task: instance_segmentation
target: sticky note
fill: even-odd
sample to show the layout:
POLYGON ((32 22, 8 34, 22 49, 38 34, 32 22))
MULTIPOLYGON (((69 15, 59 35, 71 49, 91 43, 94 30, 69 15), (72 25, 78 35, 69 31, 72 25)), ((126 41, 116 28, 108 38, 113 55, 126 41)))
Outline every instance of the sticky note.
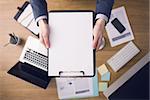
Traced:
POLYGON ((105 91, 108 87, 108 83, 106 82, 99 82, 99 91, 101 92, 105 91))
POLYGON ((100 66, 99 65, 98 71, 101 76, 103 76, 106 72, 107 74, 108 70, 105 64, 104 64, 100 66))
POLYGON ((101 81, 110 81, 110 72, 109 72, 105 73, 105 74, 101 76, 101 81))

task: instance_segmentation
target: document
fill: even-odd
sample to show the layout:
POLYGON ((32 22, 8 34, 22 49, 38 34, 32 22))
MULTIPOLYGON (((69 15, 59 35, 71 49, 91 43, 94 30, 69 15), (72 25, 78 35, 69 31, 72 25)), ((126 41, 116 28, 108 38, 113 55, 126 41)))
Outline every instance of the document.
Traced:
POLYGON ((130 25, 128 19, 126 12, 124 7, 118 7, 120 8, 113 9, 111 15, 110 19, 106 26, 106 31, 112 48, 113 47, 119 45, 126 42, 130 41, 134 39, 134 36, 130 25))
POLYGON ((99 95, 98 88, 99 90, 98 85, 98 80, 97 71, 96 74, 94 77, 88 78, 56 78, 57 91, 59 99, 64 99, 79 98, 90 97, 94 96, 98 96, 99 95))

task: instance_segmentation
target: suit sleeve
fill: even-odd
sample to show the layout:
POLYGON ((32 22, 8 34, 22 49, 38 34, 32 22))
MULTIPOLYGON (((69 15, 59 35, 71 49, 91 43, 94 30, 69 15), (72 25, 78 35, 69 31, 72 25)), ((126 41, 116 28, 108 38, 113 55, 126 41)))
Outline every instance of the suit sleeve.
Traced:
POLYGON ((47 11, 47 2, 45 0, 30 0, 31 6, 32 6, 33 14, 34 14, 34 17, 37 22, 37 19, 39 19, 40 17, 42 18, 46 18, 48 23, 48 11, 47 11), (42 16, 42 17, 41 16, 42 16), (44 17, 45 16, 45 17, 44 17))
POLYGON ((105 15, 105 17, 106 15, 109 20, 111 12, 114 2, 114 0, 96 0, 96 15, 101 14, 105 15))

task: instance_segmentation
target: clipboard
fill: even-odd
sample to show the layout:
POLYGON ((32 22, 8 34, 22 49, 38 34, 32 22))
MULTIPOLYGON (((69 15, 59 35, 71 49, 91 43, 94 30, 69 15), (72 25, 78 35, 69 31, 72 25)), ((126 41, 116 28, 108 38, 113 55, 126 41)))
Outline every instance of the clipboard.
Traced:
POLYGON ((50 11, 49 13, 50 33, 49 41, 51 46, 48 50, 48 76, 63 77, 93 77, 95 74, 95 51, 94 51, 92 46, 93 36, 93 32, 94 16, 94 12, 89 10, 77 10, 79 11, 73 10, 61 10, 57 11, 50 11))
POLYGON ((14 17, 15 20, 20 24, 27 29, 32 33, 38 37, 39 37, 39 29, 35 21, 34 16, 33 14, 31 5, 29 1, 27 1, 20 7, 18 6, 17 8, 18 10, 14 17))

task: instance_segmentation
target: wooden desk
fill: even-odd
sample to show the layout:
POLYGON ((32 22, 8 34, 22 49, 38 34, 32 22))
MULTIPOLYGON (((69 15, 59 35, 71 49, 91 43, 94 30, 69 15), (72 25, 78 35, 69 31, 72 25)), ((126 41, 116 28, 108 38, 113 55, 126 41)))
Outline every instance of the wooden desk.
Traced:
MULTIPOLYGON (((8 70, 17 62, 22 50, 25 41, 29 35, 33 35, 30 32, 16 22, 13 18, 13 17, 17 11, 16 7, 23 4, 25 0, 0 0, 0 46, 1 46, 8 42, 8 33, 13 32, 14 32, 24 40, 21 46, 17 46, 9 45, 8 46, 4 48, 0 47, 0 100, 56 100, 58 99, 57 94, 55 80, 53 79, 46 90, 40 88, 36 86, 8 74, 7 73, 8 70)), ((149 43, 149 31, 148 20, 149 16, 148 7, 148 0, 115 0, 114 8, 121 6, 125 6, 127 11, 128 16, 134 33, 135 39, 134 41, 141 51, 136 57, 122 68, 119 72, 116 73, 115 74, 109 66, 109 69, 111 72, 111 81, 108 83, 110 84, 113 82, 133 65, 150 50, 148 49, 149 43)), ((94 10, 95 8, 95 0, 49 0, 48 7, 48 9, 80 9, 90 9, 94 10)), ((101 51, 97 52, 96 61, 96 66, 100 66, 101 64, 106 63, 107 59, 109 58, 125 45, 125 44, 112 48, 110 46, 106 33, 104 35, 107 39, 106 43, 106 47, 101 51)), ((84 99, 85 100, 100 100, 106 99, 101 92, 99 97, 84 99)))

